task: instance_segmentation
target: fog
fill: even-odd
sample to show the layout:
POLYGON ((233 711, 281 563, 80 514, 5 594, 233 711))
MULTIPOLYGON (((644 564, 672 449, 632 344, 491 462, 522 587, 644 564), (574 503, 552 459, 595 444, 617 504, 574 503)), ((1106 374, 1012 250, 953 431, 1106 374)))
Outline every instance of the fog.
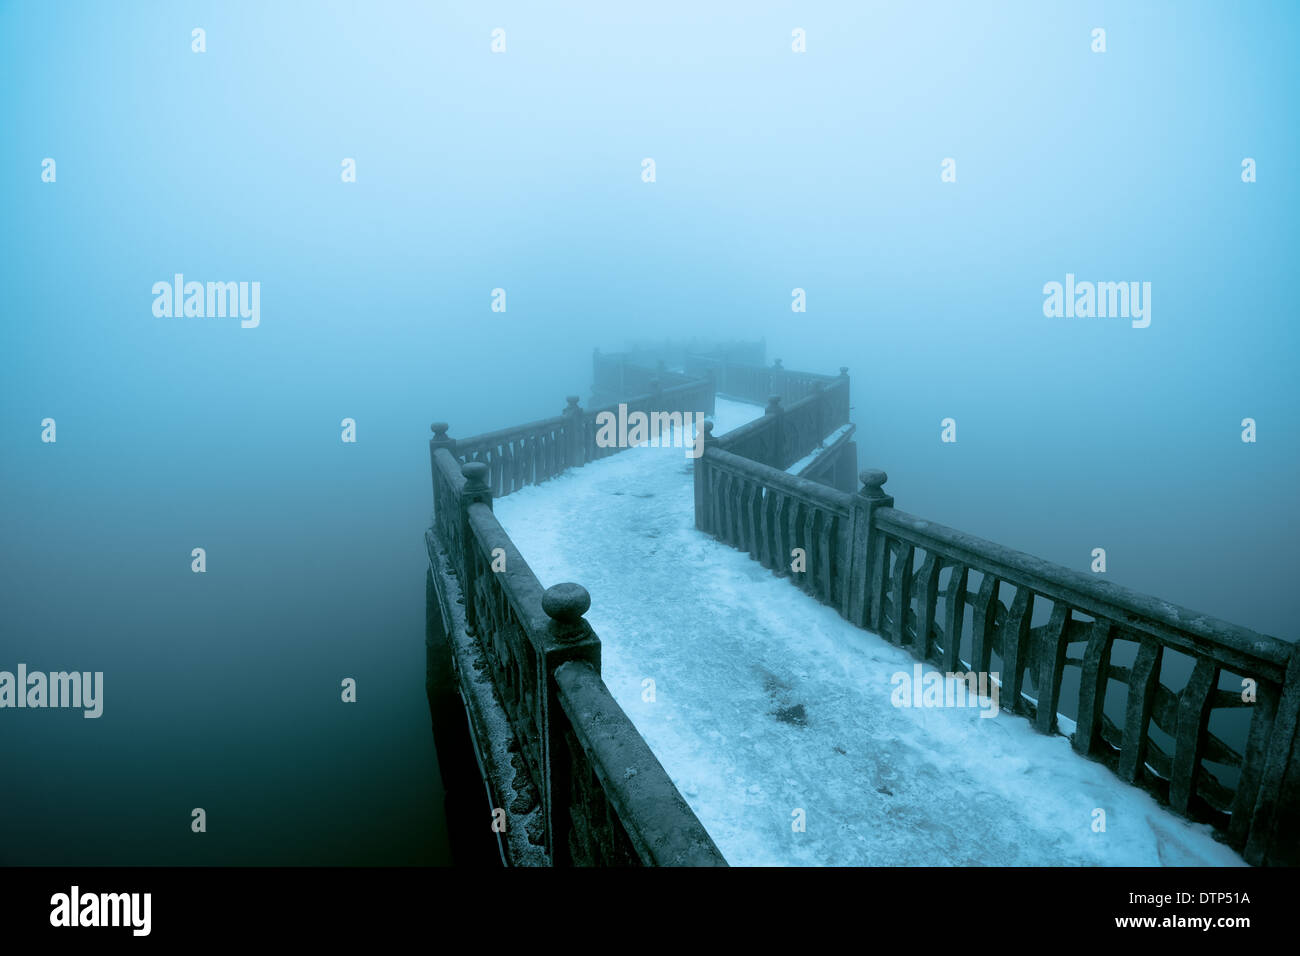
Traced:
POLYGON ((1104 547, 1109 580, 1289 640, 1294 639, 1298 465, 1294 291, 1299 17, 1291 4, 1251 5, 1251 16, 1199 4, 712 5, 355 4, 8 5, 0 9, 0 69, 8 112, 0 168, 6 306, 0 338, 0 669, 104 671, 104 716, 41 709, 0 712, 0 863, 436 863, 449 858, 424 685, 424 533, 430 513, 429 423, 444 419, 459 438, 560 413, 566 394, 589 394, 592 347, 615 351, 634 338, 762 339, 788 369, 850 373, 861 465, 886 469, 898 508, 1083 571, 1104 547), (1149 328, 1118 318, 1046 318, 1042 287, 1071 273, 1081 281, 1151 283, 1149 328), (259 281, 260 321, 155 316, 153 286, 180 273, 197 282, 259 281), (1090 51, 1092 28, 1106 28, 1107 52, 1090 51), (206 809, 207 833, 191 832, 192 809, 206 809), (940 442, 942 419, 955 419, 957 442, 940 442), (807 53, 791 52, 793 28, 806 30, 807 53), (206 549, 206 572, 191 572, 192 548, 206 549), (1258 162, 1258 182, 1242 182, 1244 157, 1258 162), (206 53, 191 51, 192 28, 206 30, 206 53), (1242 419, 1257 421, 1258 441, 1242 442, 1242 419), (57 181, 41 181, 43 158, 57 160, 57 181), (339 699, 343 679, 356 680, 356 703, 339 699), (41 441, 44 418, 57 421, 57 442, 41 441), (807 312, 791 312, 792 290, 805 290, 807 312), (356 443, 340 441, 344 418, 355 420, 356 443), (504 54, 489 48, 496 27, 507 31, 504 54), (506 290, 506 312, 491 311, 493 289, 506 290))

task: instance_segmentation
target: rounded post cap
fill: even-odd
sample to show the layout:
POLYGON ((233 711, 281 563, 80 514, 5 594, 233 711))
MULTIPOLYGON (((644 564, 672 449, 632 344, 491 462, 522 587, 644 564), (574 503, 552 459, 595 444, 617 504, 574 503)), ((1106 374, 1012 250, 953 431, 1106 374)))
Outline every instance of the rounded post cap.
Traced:
POLYGON ((768 408, 776 408, 780 406, 781 398, 779 395, 770 395, 768 399, 768 408))
POLYGON ((579 395, 567 395, 566 398, 566 402, 569 407, 576 407, 580 399, 579 395))
POLYGON ((477 461, 473 461, 463 464, 461 469, 462 475, 466 478, 468 486, 481 486, 486 487, 486 477, 489 471, 488 467, 485 463, 477 461))
POLYGON ((782 368, 782 361, 779 357, 774 360, 774 368, 782 368))
POLYGON ((578 622, 590 607, 591 603, 589 592, 579 584, 568 582, 554 585, 546 589, 542 598, 542 608, 550 618, 562 624, 573 624, 578 622))
POLYGON ((703 430, 706 436, 707 437, 711 437, 715 426, 715 423, 711 420, 705 420, 703 424, 703 430))
POLYGON ((863 487, 860 493, 868 497, 886 497, 881 487, 887 482, 888 477, 885 471, 878 469, 865 469, 858 474, 863 487))
POLYGON ((446 438, 446 433, 449 427, 448 423, 444 422, 436 422, 431 424, 431 429, 438 438, 446 438))
POLYGON ((847 376, 850 367, 845 366, 841 366, 839 370, 841 376, 847 376))

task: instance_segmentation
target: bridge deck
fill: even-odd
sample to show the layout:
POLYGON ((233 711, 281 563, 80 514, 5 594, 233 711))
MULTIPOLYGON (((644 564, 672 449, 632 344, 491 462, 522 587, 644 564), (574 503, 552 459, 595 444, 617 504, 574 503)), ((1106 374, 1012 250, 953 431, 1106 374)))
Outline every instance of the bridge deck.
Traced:
MULTIPOLYGON (((694 529, 691 461, 679 447, 631 449, 494 502, 499 518, 544 584, 577 580, 593 595, 588 618, 603 642, 603 678, 732 865, 1243 865, 1237 853, 1212 839, 1210 828, 1185 822, 1099 764, 1076 756, 1065 737, 1041 737, 1019 716, 980 717, 978 709, 893 707, 893 674, 912 674, 915 661, 906 651, 856 627, 755 562, 694 529), (1093 832, 1095 809, 1105 810, 1105 832, 1093 832), (792 830, 795 809, 805 811, 806 831, 792 830), (644 680, 654 680, 654 701, 643 700, 644 680)), ((715 435, 761 415, 761 408, 719 399, 715 435)))

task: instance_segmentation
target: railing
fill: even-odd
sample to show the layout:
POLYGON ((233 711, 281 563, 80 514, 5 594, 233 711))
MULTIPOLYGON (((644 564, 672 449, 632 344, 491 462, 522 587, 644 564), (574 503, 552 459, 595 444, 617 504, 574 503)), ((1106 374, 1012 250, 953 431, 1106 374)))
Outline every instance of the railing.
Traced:
POLYGON ((448 439, 448 424, 440 422, 433 425, 434 442, 449 449, 460 462, 482 462, 488 469, 486 481, 494 496, 499 498, 554 477, 568 469, 622 451, 625 446, 599 442, 601 415, 620 415, 619 404, 625 405, 624 414, 643 413, 649 416, 670 416, 675 428, 687 427, 685 417, 694 413, 712 414, 714 410, 714 390, 709 380, 679 377, 682 382, 663 389, 657 379, 650 380, 648 392, 588 412, 579 407, 579 396, 569 395, 564 411, 555 417, 463 439, 448 439))
POLYGON ((884 506, 874 511, 870 567, 864 574, 869 595, 869 625, 897 644, 909 645, 915 657, 955 670, 988 673, 997 654, 1003 709, 1029 717, 1041 733, 1056 733, 1065 669, 1078 668, 1078 696, 1063 714, 1074 719, 1073 745, 1079 753, 1104 759, 1122 779, 1149 789, 1178 813, 1214 823, 1252 863, 1297 850, 1275 845, 1269 834, 1278 793, 1264 790, 1270 758, 1283 770, 1293 757, 1295 727, 1277 726, 1278 706, 1286 686, 1293 698, 1300 690, 1295 669, 1296 646, 1126 589, 884 506), (1207 730, 1217 708, 1252 708, 1246 743, 1238 750, 1207 730), (1112 723, 1103 711, 1109 680, 1126 686, 1123 728, 1112 723), (1169 652, 1191 658, 1191 672, 1176 692, 1162 681, 1169 652), (1112 654, 1121 642, 1128 642, 1136 653, 1131 668, 1111 663, 1112 654), (1224 784, 1203 764, 1212 763, 1238 770, 1235 788, 1224 784), (1171 754, 1151 738, 1153 724, 1172 740, 1171 754), (1044 624, 1032 626, 1035 609, 1049 616, 1044 624), (1221 677, 1230 675, 1232 689, 1220 689, 1221 677), (1070 657, 1070 645, 1082 645, 1080 656, 1070 657), (1276 748, 1268 745, 1277 729, 1276 748))
POLYGON ((826 436, 849 420, 849 380, 845 377, 827 379, 829 383, 816 382, 809 394, 788 408, 782 408, 780 396, 770 395, 764 416, 736 429, 718 439, 718 448, 783 471, 820 446, 826 436))
POLYGON ((583 442, 585 460, 590 461, 606 457, 624 449, 623 445, 599 442, 602 416, 612 416, 616 421, 621 414, 628 416, 638 413, 651 417, 662 416, 660 424, 671 424, 673 430, 689 428, 696 421, 690 417, 693 413, 714 414, 714 390, 708 380, 692 379, 682 384, 662 390, 654 381, 650 393, 607 405, 589 412, 585 416, 583 442))
POLYGON ((996 660, 1004 709, 1026 716, 1041 733, 1060 733, 1058 714, 1072 719, 1075 751, 1103 760, 1124 780, 1144 787, 1181 814, 1211 823, 1252 863, 1300 864, 1300 647, 1135 592, 896 510, 883 490, 884 472, 865 471, 857 495, 836 491, 724 450, 709 435, 696 467, 696 525, 800 586, 847 618, 945 670, 989 673, 996 660), (1231 745, 1208 730, 1215 711, 1251 707, 1250 725, 1243 744, 1231 745), (1110 680, 1127 686, 1122 729, 1107 718, 1104 709, 1110 680), (1187 657, 1191 672, 1177 691, 1161 681, 1177 657, 1187 657), (1062 711, 1062 680, 1068 668, 1078 669, 1078 692, 1062 711), (1131 667, 1111 663, 1112 654, 1122 642, 1135 650, 1131 667), (1209 771, 1207 762, 1238 772, 1235 785, 1226 784, 1209 771), (1152 725, 1173 740, 1170 753, 1152 738, 1152 725), (1225 675, 1232 676, 1231 689, 1219 688, 1225 675), (1079 656, 1070 656, 1071 644, 1083 647, 1079 656))
POLYGON ((643 739, 610 694, 599 674, 589 663, 571 662, 556 668, 555 677, 565 724, 563 732, 567 780, 570 785, 569 860, 604 865, 646 864, 680 866, 725 866, 723 859, 643 739))
POLYGON ((701 377, 669 370, 662 359, 652 365, 642 364, 626 353, 604 353, 596 349, 593 353, 593 373, 592 394, 601 399, 617 399, 649 393, 656 382, 665 389, 695 381, 701 377))
POLYGON ((856 443, 852 441, 856 427, 850 424, 840 427, 834 437, 829 436, 823 447, 811 461, 796 470, 796 464, 784 469, 800 477, 841 490, 857 489, 857 452, 856 443))
POLYGON ((847 526, 851 495, 752 461, 719 448, 709 440, 696 466, 696 526, 739 550, 748 551, 751 557, 829 605, 842 601, 849 558, 847 526))
MULTIPOLYGON (((695 461, 695 525, 768 567, 843 615, 948 672, 993 673, 1006 710, 1027 717, 1039 732, 1069 734, 1078 753, 1101 760, 1126 781, 1146 788, 1178 813, 1211 823, 1253 864, 1300 864, 1300 651, 1296 645, 1184 609, 896 510, 880 471, 864 471, 856 494, 808 479, 833 466, 819 459, 799 477, 784 472, 849 418, 848 376, 819 376, 694 358, 686 380, 627 399, 622 413, 712 410, 714 387, 738 397, 767 396, 768 415, 718 440, 705 423, 703 455, 695 461), (1213 726, 1217 716, 1249 708, 1249 723, 1238 740, 1213 726), (1110 682, 1124 687, 1120 722, 1106 715, 1110 682)), ((466 615, 483 647, 526 765, 546 799, 547 847, 554 862, 721 862, 720 855, 599 678, 599 642, 581 617, 589 600, 575 584, 544 592, 489 510, 493 493, 504 494, 617 450, 596 440, 598 416, 619 413, 618 404, 584 413, 572 396, 562 416, 458 442, 437 424, 433 442, 434 530, 467 599, 466 615)), ((619 360, 620 388, 632 366, 619 360)), ((850 447, 846 431, 835 444, 850 447)))
POLYGON ((600 678, 600 642, 583 617, 591 602, 585 590, 574 583, 544 589, 492 512, 489 465, 481 461, 458 462, 444 426, 431 443, 434 498, 433 539, 464 597, 466 627, 481 652, 498 701, 542 809, 543 844, 553 864, 725 864, 714 844, 600 678))
POLYGON ((654 368, 661 361, 673 368, 683 368, 692 357, 703 357, 735 364, 762 366, 766 364, 766 340, 750 341, 724 341, 695 339, 675 340, 631 342, 624 353, 630 363, 654 368))
MULTIPOLYGON (((580 434, 581 418, 570 410, 578 409, 576 396, 571 396, 569 406, 563 415, 455 441, 453 445, 455 455, 462 462, 483 462, 488 468, 487 482, 495 497, 503 497, 526 486, 539 483, 582 461, 575 455, 574 440, 580 434)), ((446 441, 447 424, 438 423, 433 426, 436 441, 446 441)))
MULTIPOLYGON (((843 381, 845 389, 841 396, 843 421, 848 421, 849 404, 847 367, 841 367, 839 376, 829 376, 784 369, 779 358, 769 367, 738 364, 706 356, 689 356, 684 367, 686 374, 712 379, 719 394, 759 404, 767 403, 774 395, 788 408, 813 393, 819 386, 828 389, 835 383, 843 381)), ((838 416, 842 412, 837 408, 834 413, 838 416)))

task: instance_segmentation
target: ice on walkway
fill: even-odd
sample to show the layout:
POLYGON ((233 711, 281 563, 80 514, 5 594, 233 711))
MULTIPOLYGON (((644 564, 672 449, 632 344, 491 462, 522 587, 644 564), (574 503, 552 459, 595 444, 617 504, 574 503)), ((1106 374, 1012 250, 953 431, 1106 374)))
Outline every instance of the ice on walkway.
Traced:
MULTIPOLYGON (((603 678, 732 865, 1244 865, 1236 852, 1212 839, 1210 828, 1182 820, 1096 762, 1078 757, 1065 737, 1041 737, 1022 716, 980 717, 978 709, 894 708, 892 675, 914 671, 910 653, 856 627, 749 558, 694 529, 692 467, 682 448, 640 447, 573 471, 495 502, 496 513, 544 585, 576 580, 592 593, 588 618, 602 641, 603 678), (805 832, 792 829, 797 810, 804 814, 805 832), (1105 812, 1105 831, 1094 831, 1097 810, 1105 812), (653 702, 642 698, 646 680, 653 680, 653 702)), ((757 406, 718 400, 715 435, 762 414, 757 406)))

